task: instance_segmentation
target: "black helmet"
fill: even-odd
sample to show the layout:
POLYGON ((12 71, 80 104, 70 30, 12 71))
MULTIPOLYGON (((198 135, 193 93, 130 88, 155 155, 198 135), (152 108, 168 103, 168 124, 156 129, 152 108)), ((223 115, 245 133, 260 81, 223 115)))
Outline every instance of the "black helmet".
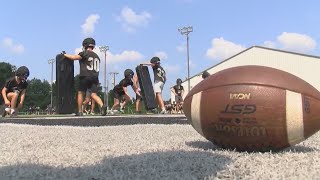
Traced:
POLYGON ((206 71, 204 71, 202 75, 203 80, 204 79, 208 77, 209 76, 211 75, 206 71))
POLYGON ((155 57, 157 56, 153 57, 150 61, 150 63, 155 64, 159 64, 160 62, 160 61, 159 57, 155 57))
POLYGON ((15 74, 17 74, 15 75, 20 77, 23 76, 26 80, 29 76, 29 70, 26 66, 22 66, 18 68, 15 74))
POLYGON ((129 79, 133 78, 134 72, 130 69, 126 69, 124 72, 124 74, 125 78, 129 78, 129 79))
POLYGON ((85 48, 90 47, 94 47, 96 44, 94 39, 92 38, 87 38, 83 40, 82 46, 85 48))
POLYGON ((176 81, 177 84, 180 85, 182 84, 182 81, 179 77, 176 81))

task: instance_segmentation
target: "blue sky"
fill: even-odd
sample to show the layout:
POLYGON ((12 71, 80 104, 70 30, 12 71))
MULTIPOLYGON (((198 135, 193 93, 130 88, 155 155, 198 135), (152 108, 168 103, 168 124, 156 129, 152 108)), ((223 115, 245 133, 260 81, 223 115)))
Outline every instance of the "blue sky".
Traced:
MULTIPOLYGON (((123 0, 119 1, 97 0, 85 1, 81 0, 67 1, 58 0, 52 1, 34 0, 26 1, 11 0, 1 3, 0 20, 0 61, 5 61, 17 66, 27 65, 31 72, 30 78, 46 79, 50 81, 51 73, 51 67, 48 63, 48 59, 55 58, 56 54, 63 50, 72 54, 79 52, 83 38, 94 37, 98 46, 105 45, 110 46, 107 55, 107 72, 117 71, 121 73, 116 77, 117 83, 123 76, 123 71, 128 68, 133 69, 141 62, 145 62, 155 55, 159 56, 163 65, 167 72, 168 80, 164 89, 164 98, 169 99, 169 87, 175 84, 177 78, 185 79, 187 75, 186 36, 179 34, 178 28, 191 25, 194 31, 190 33, 190 72, 192 76, 241 51, 252 46, 257 45, 320 56, 318 44, 320 42, 319 29, 320 19, 319 2, 315 0, 307 1, 290 0, 275 1, 277 0, 261 1, 248 0, 236 1, 226 0, 222 1, 212 0, 164 0, 160 1, 140 0, 123 0)), ((104 64, 102 62, 99 81, 103 82, 104 64)), ((80 72, 76 61, 75 72, 80 72)), ((104 60, 103 54, 99 52, 102 60, 104 60)), ((108 73, 109 82, 112 78, 108 73)))

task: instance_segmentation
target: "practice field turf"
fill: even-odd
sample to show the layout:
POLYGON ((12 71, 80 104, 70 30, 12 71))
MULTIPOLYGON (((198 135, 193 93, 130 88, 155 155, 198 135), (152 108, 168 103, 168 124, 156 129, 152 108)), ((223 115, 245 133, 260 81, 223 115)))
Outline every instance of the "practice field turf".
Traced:
POLYGON ((81 117, 67 116, 55 116, 4 118, 0 120, 0 179, 79 179, 83 180, 124 179, 246 179, 320 179, 320 132, 301 143, 278 152, 267 152, 263 153, 255 152, 251 153, 220 149, 204 138, 195 131, 183 115, 126 115, 124 116, 85 116, 81 117))

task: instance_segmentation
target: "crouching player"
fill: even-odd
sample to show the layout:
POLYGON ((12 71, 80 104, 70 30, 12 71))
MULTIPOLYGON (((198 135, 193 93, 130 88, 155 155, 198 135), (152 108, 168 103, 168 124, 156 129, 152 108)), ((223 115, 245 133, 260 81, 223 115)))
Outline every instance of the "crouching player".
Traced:
POLYGON ((128 93, 127 86, 132 86, 134 92, 139 96, 141 96, 139 90, 133 82, 133 80, 134 72, 130 69, 126 69, 124 73, 124 77, 126 77, 120 81, 119 84, 116 85, 113 90, 114 96, 114 104, 111 109, 109 113, 114 114, 114 110, 119 106, 119 104, 120 106, 120 112, 122 112, 123 114, 125 106, 131 99, 128 93), (123 97, 126 100, 121 105, 120 102, 123 97))
POLYGON ((25 95, 27 87, 28 86, 27 79, 29 76, 29 70, 26 66, 22 66, 17 69, 17 70, 14 77, 11 78, 6 81, 4 88, 3 88, 1 93, 5 103, 5 107, 2 114, 2 117, 5 117, 6 115, 10 115, 10 117, 13 117, 17 115, 17 111, 22 108, 25 99, 25 95), (17 109, 16 106, 17 102, 19 98, 19 94, 20 96, 20 100, 18 104, 17 109))

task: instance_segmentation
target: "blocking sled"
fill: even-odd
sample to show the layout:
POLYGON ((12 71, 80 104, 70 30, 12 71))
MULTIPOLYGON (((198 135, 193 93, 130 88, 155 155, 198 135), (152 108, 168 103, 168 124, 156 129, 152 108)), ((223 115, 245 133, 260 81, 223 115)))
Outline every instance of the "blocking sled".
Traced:
POLYGON ((149 71, 147 66, 140 65, 136 67, 136 71, 138 78, 141 90, 141 94, 143 98, 145 106, 145 107, 147 110, 151 110, 157 108, 157 104, 156 104, 154 91, 152 82, 150 76, 149 71))
POLYGON ((58 54, 56 57, 56 89, 57 87, 56 104, 57 104, 56 111, 57 114, 70 114, 74 112, 74 90, 74 61, 69 60, 62 54, 58 54))

